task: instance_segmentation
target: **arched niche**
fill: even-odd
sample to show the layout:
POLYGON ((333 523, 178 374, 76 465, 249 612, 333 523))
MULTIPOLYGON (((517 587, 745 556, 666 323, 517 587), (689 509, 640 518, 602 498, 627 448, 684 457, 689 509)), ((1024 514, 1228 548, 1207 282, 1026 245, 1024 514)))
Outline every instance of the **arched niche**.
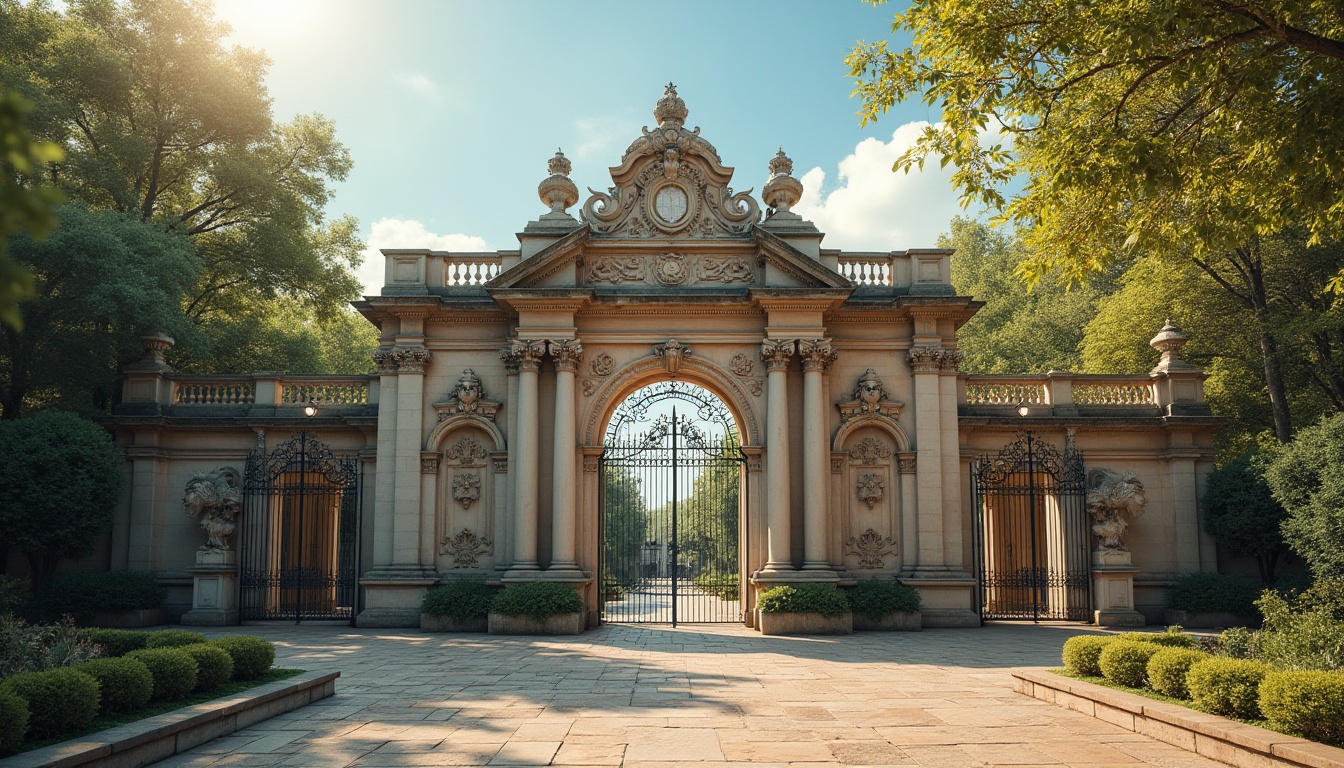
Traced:
POLYGON ((713 363, 696 356, 689 356, 683 359, 675 376, 668 375, 665 359, 652 355, 636 361, 610 377, 594 394, 583 425, 584 444, 592 446, 601 445, 608 422, 616 409, 627 396, 645 385, 672 378, 696 384, 705 388, 722 400, 732 413, 744 446, 758 445, 761 433, 751 397, 739 380, 713 363))
POLYGON ((831 466, 839 543, 846 569, 857 574, 897 571, 908 565, 909 554, 905 539, 913 535, 915 504, 914 454, 902 429, 889 418, 881 416, 863 416, 847 420, 837 432, 833 445, 831 466))
POLYGON ((439 572, 467 569, 484 571, 493 568, 496 549, 495 526, 499 506, 505 501, 506 455, 502 433, 491 420, 472 415, 460 414, 441 421, 432 432, 422 455, 422 472, 433 475, 435 565, 439 572))

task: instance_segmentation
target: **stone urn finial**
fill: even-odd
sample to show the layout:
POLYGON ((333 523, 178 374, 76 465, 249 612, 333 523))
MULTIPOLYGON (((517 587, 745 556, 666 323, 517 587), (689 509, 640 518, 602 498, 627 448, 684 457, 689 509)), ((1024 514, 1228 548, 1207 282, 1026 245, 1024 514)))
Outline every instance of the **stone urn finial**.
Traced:
POLYGON ((1154 371, 1160 372, 1175 369, 1191 369, 1196 368, 1185 361, 1180 355, 1181 348, 1188 342, 1189 338, 1172 320, 1167 319, 1163 327, 1155 337, 1149 342, 1152 347, 1161 353, 1161 357, 1154 371))
POLYGON ((793 162, 784 152, 781 147, 769 163, 770 176, 762 191, 762 198, 766 205, 779 212, 786 213, 801 199, 803 188, 802 183, 792 176, 793 162))
POLYGON ((660 126, 667 124, 678 126, 682 126, 688 114, 688 110, 684 101, 678 96, 675 84, 669 82, 664 91, 663 95, 658 101, 653 111, 654 116, 660 126))
POLYGON ((175 345, 175 340, 171 337, 160 334, 139 336, 140 342, 144 353, 140 362, 142 366, 157 368, 161 370, 171 370, 165 361, 165 353, 175 345))
POLYGON ((578 189, 568 176, 573 166, 559 148, 556 153, 548 162, 548 171, 550 175, 539 184, 538 193, 541 201, 551 209, 547 215, 570 218, 565 210, 578 202, 578 189))

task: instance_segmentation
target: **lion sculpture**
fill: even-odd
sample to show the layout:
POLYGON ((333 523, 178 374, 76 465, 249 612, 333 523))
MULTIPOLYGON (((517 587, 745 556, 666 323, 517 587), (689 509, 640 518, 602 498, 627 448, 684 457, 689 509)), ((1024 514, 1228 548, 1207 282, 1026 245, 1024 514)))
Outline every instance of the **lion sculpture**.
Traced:
POLYGON ((1126 517, 1137 518, 1145 512, 1147 501, 1143 485, 1132 472, 1116 472, 1103 467, 1088 472, 1086 478, 1086 507, 1094 522, 1090 530, 1101 540, 1097 551, 1128 551, 1121 541, 1128 527, 1126 517))
POLYGON ((200 526, 207 534, 207 542, 200 547, 200 551, 225 551, 229 550, 228 537, 236 530, 236 520, 241 507, 240 475, 233 467, 218 467, 210 471, 194 471, 186 485, 183 503, 187 515, 200 518, 200 526))

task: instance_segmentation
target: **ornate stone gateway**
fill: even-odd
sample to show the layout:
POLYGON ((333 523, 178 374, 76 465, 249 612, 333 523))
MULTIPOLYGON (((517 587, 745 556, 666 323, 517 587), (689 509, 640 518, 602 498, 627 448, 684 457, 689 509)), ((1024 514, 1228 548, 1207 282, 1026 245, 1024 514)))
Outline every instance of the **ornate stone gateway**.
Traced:
POLYGON ((742 621, 743 590, 740 565, 743 536, 739 522, 745 497, 742 468, 745 461, 735 423, 726 406, 707 390, 691 384, 673 381, 646 386, 632 394, 617 409, 608 428, 600 461, 601 493, 600 579, 603 621, 627 623, 698 623, 742 621))
POLYGON ((982 620, 1087 620, 1091 617, 1090 536, 1082 455, 1068 446, 1063 452, 1028 431, 995 456, 983 456, 971 469, 976 515, 976 539, 974 545, 979 586, 978 599, 982 620))
POLYGON ((305 433, 277 447, 268 455, 260 448, 250 453, 244 478, 242 517, 240 523, 239 613, 242 620, 276 619, 303 620, 347 620, 353 623, 358 611, 358 547, 361 512, 360 472, 357 458, 334 456, 326 445, 305 433))

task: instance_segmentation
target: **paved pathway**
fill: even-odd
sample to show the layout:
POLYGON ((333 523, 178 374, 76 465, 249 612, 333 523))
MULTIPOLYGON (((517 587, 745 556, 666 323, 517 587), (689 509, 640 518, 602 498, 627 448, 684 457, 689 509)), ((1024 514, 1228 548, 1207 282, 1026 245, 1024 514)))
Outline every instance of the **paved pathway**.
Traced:
POLYGON ((1059 645, 1078 627, 1006 625, 915 633, 867 633, 835 638, 768 638, 737 626, 642 627, 611 626, 570 639, 421 634, 416 631, 273 625, 242 628, 278 643, 280 664, 314 670, 341 670, 336 696, 204 745, 159 765, 354 766, 538 765, 715 768, 729 763, 820 768, 848 765, 926 766, 932 768, 979 766, 1163 766, 1167 768, 1213 768, 1222 765, 1101 721, 1012 692, 1008 670, 1017 666, 1057 666, 1059 645))

